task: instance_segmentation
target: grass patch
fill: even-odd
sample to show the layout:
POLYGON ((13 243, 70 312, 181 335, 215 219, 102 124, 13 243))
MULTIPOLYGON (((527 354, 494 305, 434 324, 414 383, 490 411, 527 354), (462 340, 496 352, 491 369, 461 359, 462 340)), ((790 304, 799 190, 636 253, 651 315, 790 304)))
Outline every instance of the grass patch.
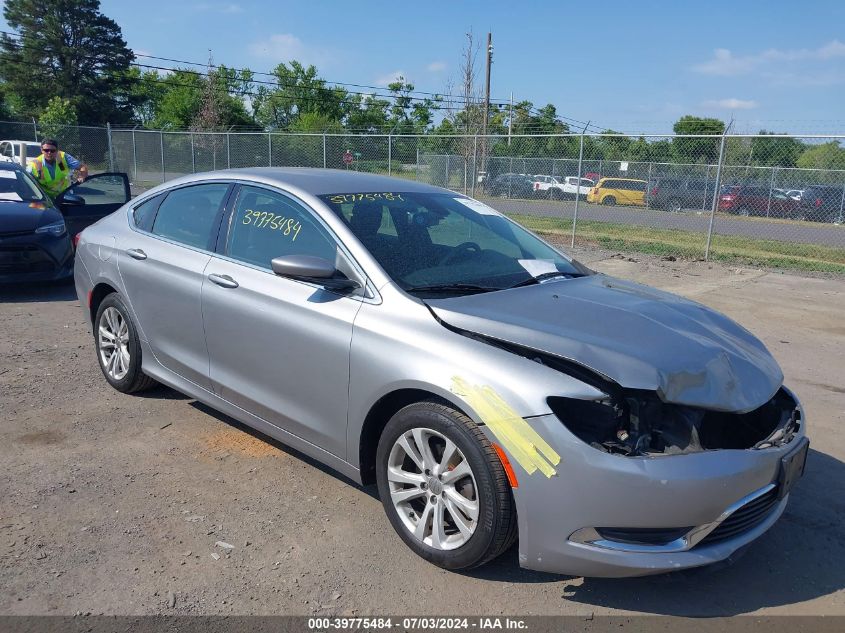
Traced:
MULTIPOLYGON (((714 235, 712 240, 710 253, 713 260, 746 265, 845 274, 845 248, 735 236, 714 235)), ((576 235, 577 241, 590 243, 609 250, 638 252, 662 256, 671 255, 687 258, 703 258, 707 236, 698 232, 675 229, 663 229, 579 219, 576 235)), ((567 243, 571 235, 571 221, 556 218, 542 217, 513 213, 508 216, 539 234, 567 243)))

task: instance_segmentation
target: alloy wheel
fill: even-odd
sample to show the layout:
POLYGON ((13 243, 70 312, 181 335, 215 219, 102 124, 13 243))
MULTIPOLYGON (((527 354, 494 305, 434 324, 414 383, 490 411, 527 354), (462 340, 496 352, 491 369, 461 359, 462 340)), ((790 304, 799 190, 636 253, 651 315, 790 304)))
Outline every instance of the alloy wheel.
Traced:
POLYGON ((122 380, 128 373, 131 359, 128 347, 129 343, 129 327, 127 321, 121 313, 114 307, 108 307, 101 315, 98 326, 98 347, 101 363, 109 377, 117 381, 122 380))
POLYGON ((461 547, 472 537, 478 525, 479 503, 475 476, 463 452, 443 434, 428 428, 412 428, 398 437, 391 448, 388 460, 387 477, 392 504, 404 527, 419 541, 437 550, 451 550, 461 547))

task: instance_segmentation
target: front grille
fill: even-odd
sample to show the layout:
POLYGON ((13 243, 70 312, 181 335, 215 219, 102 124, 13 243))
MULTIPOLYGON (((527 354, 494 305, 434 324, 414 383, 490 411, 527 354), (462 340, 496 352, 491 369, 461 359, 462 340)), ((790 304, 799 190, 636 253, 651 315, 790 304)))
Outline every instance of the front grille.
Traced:
POLYGON ((699 545, 706 545, 729 539, 739 535, 755 527, 765 519, 778 502, 778 489, 775 488, 742 506, 726 519, 714 530, 701 541, 699 545))
POLYGON ((0 246, 0 274, 16 274, 42 272, 48 272, 55 267, 53 260, 39 247, 32 245, 11 245, 7 246, 0 246))

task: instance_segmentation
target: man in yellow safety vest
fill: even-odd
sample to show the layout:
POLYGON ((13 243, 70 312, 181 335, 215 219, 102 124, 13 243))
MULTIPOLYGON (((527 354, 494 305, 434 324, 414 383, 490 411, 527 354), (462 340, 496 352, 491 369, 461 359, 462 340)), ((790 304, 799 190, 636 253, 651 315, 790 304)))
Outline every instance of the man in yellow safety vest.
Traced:
POLYGON ((57 140, 50 138, 45 138, 41 143, 42 154, 35 158, 30 165, 29 170, 49 196, 54 199, 64 190, 71 185, 71 170, 77 170, 80 182, 88 176, 88 169, 86 165, 71 155, 59 150, 57 140))

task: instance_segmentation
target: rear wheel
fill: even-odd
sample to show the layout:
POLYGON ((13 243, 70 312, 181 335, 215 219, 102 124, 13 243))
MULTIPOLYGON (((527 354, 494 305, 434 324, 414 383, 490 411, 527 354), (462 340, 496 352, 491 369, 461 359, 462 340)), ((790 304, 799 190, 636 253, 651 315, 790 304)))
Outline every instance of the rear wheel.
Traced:
POLYGON ((617 201, 615 197, 613 196, 607 196, 601 200, 602 204, 609 206, 615 206, 617 201))
POLYGON ((738 210, 737 214, 744 217, 748 217, 752 214, 749 208, 745 206, 741 206, 738 210))
POLYGON ((467 569, 487 563, 510 547, 516 536, 516 514, 507 478, 492 445, 481 430, 466 415, 435 402, 422 402, 407 406, 394 415, 382 432, 377 451, 377 478, 379 494, 388 518, 398 535, 418 555, 434 564, 447 569, 467 569))
POLYGON ((141 371, 141 350, 136 328, 123 301, 114 293, 105 297, 98 308, 94 324, 94 331, 98 361, 104 376, 111 386, 124 393, 130 393, 148 389, 157 383, 141 371))

